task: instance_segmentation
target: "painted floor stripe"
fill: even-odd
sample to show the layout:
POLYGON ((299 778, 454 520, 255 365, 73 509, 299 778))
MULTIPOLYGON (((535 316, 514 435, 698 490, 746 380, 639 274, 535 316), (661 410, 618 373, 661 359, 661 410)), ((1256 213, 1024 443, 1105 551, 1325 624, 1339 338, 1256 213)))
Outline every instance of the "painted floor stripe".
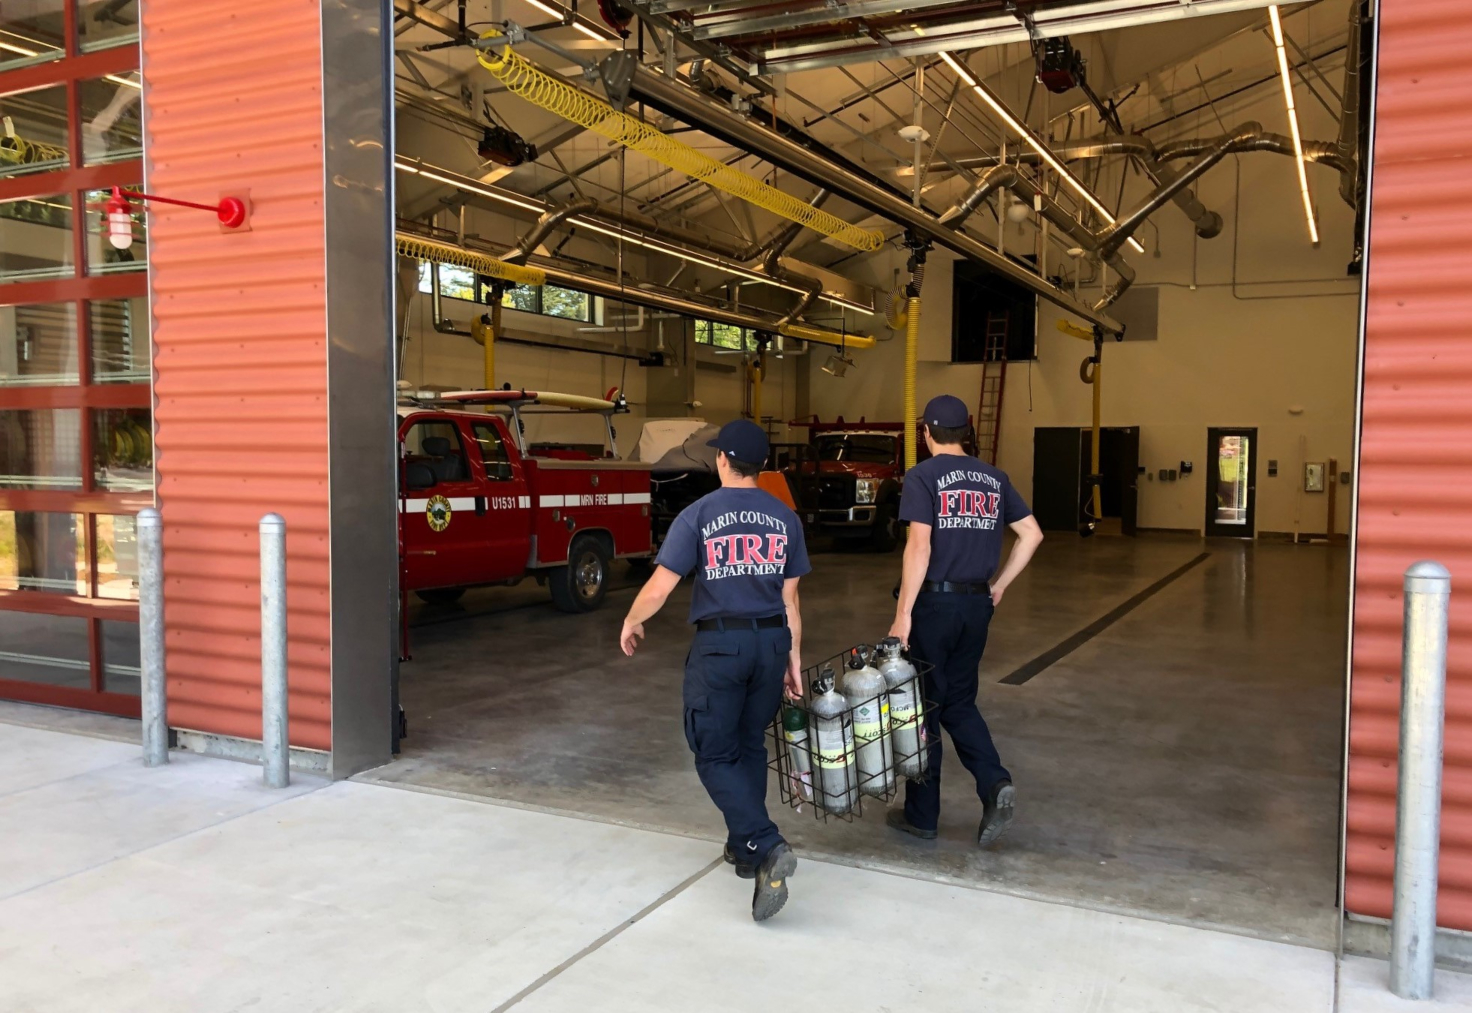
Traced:
POLYGON ((1013 685, 1021 685, 1076 650, 1174 581, 1209 558, 1210 552, 1204 552, 1130 598, 1086 627, 1021 666, 998 682, 1013 685))

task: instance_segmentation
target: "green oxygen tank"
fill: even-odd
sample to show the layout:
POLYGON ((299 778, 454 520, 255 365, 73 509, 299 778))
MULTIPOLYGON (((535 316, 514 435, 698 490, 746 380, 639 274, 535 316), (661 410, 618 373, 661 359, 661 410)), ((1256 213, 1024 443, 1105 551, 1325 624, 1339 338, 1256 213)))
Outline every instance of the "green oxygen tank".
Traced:
POLYGON ((862 648, 854 648, 844 678, 843 693, 853 714, 860 791, 872 796, 885 797, 893 793, 895 783, 889 727, 888 688, 883 676, 868 661, 862 648))
POLYGON ((928 750, 924 748, 926 740, 923 729, 923 695, 916 669, 904 655, 900 639, 888 636, 878 644, 877 667, 889 688, 890 724, 896 770, 902 776, 912 779, 922 777, 928 769, 928 750))
POLYGON ((818 803, 830 814, 845 814, 854 808, 858 797, 853 726, 846 699, 835 688, 836 676, 832 668, 825 666, 813 683, 814 696, 811 707, 815 722, 818 763, 818 803))
POLYGON ((813 773, 807 714, 800 707, 784 704, 782 719, 783 733, 789 758, 789 772, 793 795, 807 801, 813 801, 813 773))

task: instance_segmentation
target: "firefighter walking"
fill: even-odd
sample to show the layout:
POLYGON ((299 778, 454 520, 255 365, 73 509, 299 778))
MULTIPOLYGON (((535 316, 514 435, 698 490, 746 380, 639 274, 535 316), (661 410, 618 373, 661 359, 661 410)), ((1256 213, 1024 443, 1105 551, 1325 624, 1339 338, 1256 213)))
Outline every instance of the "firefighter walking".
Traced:
POLYGON ((1044 537, 1028 506, 1001 470, 966 453, 963 445, 969 431, 969 413, 960 398, 943 394, 927 403, 923 417, 924 438, 932 456, 905 474, 899 518, 909 524, 898 603, 890 635, 909 645, 913 656, 933 666, 926 679, 926 697, 932 704, 924 714, 930 776, 922 782, 907 781, 903 808, 887 813, 889 826, 923 839, 936 838, 940 811, 941 727, 949 734, 960 762, 974 779, 983 810, 976 840, 986 848, 1006 834, 1015 815, 1015 789, 977 705, 978 672, 996 605, 1032 557, 1044 537), (999 571, 1006 525, 1016 534, 1016 542, 999 571))
POLYGON ((767 761, 764 734, 780 707, 784 689, 795 699, 801 695, 799 579, 811 570, 800 521, 784 503, 758 487, 757 478, 769 452, 768 437, 757 424, 743 420, 726 424, 713 441, 721 487, 685 509, 674 521, 657 557, 655 571, 635 599, 623 623, 619 645, 631 657, 644 635, 643 624, 658 612, 683 576, 695 573, 689 619, 697 629, 686 661, 683 690, 685 732, 701 782, 725 819, 728 835, 724 855, 739 877, 755 879, 751 917, 764 922, 784 906, 796 859, 766 811, 767 761))

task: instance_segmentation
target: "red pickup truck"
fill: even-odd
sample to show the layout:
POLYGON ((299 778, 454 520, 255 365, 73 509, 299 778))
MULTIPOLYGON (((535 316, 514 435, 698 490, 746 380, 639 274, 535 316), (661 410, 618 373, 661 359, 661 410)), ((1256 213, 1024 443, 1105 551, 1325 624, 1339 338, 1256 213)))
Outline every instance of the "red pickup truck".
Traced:
POLYGON ((452 602, 469 586, 517 583, 528 575, 548 585, 554 605, 566 612, 585 612, 599 607, 606 593, 611 560, 649 557, 651 552, 650 475, 648 465, 614 459, 612 414, 628 410, 622 399, 604 400, 530 391, 495 390, 447 393, 430 400, 399 404, 400 485, 400 546, 403 588, 430 602, 452 602), (527 411, 589 411, 603 414, 608 434, 607 457, 561 449, 544 456, 526 445, 522 414, 527 411))

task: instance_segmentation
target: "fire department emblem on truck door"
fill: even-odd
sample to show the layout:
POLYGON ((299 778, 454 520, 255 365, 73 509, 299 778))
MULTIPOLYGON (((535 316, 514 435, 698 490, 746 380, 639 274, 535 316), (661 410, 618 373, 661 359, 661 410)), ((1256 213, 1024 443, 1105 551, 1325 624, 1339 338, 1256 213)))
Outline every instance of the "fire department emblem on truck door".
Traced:
POLYGON ((426 511, 427 520, 431 529, 436 532, 443 532, 449 525, 452 518, 451 504, 447 498, 441 495, 435 495, 427 500, 426 511))

